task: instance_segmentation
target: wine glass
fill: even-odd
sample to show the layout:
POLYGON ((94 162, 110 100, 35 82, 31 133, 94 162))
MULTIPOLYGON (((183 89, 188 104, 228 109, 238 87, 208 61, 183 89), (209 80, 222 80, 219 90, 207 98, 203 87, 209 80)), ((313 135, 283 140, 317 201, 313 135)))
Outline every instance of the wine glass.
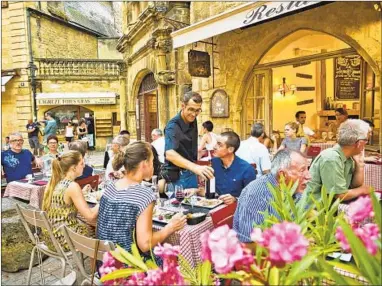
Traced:
POLYGON ((174 185, 171 183, 167 183, 165 189, 165 194, 167 195, 168 199, 168 205, 170 205, 170 200, 175 191, 174 185))
POLYGON ((181 205, 182 202, 185 197, 185 193, 183 189, 183 186, 179 185, 178 185, 176 186, 175 187, 175 196, 176 198, 179 202, 178 210, 180 211, 182 210, 181 205))

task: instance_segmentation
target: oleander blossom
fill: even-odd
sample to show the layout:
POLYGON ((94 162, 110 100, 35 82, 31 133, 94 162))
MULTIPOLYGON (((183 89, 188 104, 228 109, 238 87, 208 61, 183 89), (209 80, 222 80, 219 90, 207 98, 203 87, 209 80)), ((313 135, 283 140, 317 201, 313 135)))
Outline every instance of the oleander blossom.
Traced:
MULTIPOLYGON (((118 269, 124 268, 125 266, 124 264, 117 260, 108 252, 106 252, 103 257, 103 262, 102 266, 98 269, 102 277, 103 276, 112 272, 118 269)), ((124 279, 116 279, 118 280, 113 280, 106 281, 102 284, 104 285, 121 285, 126 280, 124 279)))
POLYGON ((211 260, 217 273, 224 274, 228 273, 233 270, 234 267, 243 268, 253 263, 253 258, 251 254, 243 248, 238 239, 235 231, 231 229, 226 225, 225 225, 215 229, 211 232, 207 231, 201 235, 202 249, 201 255, 203 260, 211 260))
POLYGON ((375 216, 374 215, 372 204, 370 196, 363 196, 358 198, 355 202, 352 202, 349 206, 348 215, 349 219, 352 224, 361 222, 365 219, 371 217, 375 216))
MULTIPOLYGON (((363 243, 370 254, 374 255, 377 253, 378 249, 377 241, 380 237, 380 233, 377 225, 373 223, 370 223, 366 224, 362 227, 353 228, 353 230, 355 234, 363 243)), ((336 236, 335 234, 336 239, 340 242, 342 249, 346 251, 350 251, 351 250, 350 245, 341 227, 338 227, 336 231, 336 236)))
POLYGON ((301 260, 307 253, 307 249, 309 244, 308 240, 302 235, 300 226, 294 223, 288 222, 283 222, 275 225, 261 233, 261 229, 254 229, 250 237, 261 246, 269 249, 269 259, 273 266, 284 267, 286 263, 290 263, 301 260))

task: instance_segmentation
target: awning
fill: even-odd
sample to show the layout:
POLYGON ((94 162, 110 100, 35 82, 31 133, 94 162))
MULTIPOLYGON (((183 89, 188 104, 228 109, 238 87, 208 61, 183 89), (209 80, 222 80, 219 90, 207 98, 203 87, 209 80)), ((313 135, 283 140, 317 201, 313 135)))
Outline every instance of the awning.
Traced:
POLYGON ((74 92, 72 93, 37 93, 36 96, 37 105, 93 105, 112 104, 116 104, 116 93, 110 92, 74 92))
POLYGON ((266 2, 254 1, 256 2, 246 3, 226 12, 214 16, 177 31, 171 33, 173 40, 173 48, 176 48, 212 37, 229 31, 267 21, 273 18, 278 18, 294 12, 298 10, 304 10, 308 7, 310 8, 323 1, 302 1, 280 2, 266 2))
POLYGON ((5 92, 5 85, 11 80, 14 75, 9 75, 5 76, 2 76, 1 78, 2 92, 5 92))

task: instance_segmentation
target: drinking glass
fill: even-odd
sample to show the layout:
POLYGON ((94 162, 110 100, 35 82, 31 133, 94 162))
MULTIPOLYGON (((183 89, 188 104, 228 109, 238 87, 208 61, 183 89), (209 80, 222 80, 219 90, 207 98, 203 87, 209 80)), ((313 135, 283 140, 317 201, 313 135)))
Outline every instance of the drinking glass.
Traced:
POLYGON ((178 210, 181 211, 182 209, 181 204, 183 200, 185 197, 185 193, 183 189, 183 186, 179 185, 175 186, 175 197, 179 202, 178 210))
POLYGON ((171 183, 167 183, 165 189, 165 194, 167 195, 168 199, 168 205, 170 205, 170 200, 175 191, 174 185, 171 183))

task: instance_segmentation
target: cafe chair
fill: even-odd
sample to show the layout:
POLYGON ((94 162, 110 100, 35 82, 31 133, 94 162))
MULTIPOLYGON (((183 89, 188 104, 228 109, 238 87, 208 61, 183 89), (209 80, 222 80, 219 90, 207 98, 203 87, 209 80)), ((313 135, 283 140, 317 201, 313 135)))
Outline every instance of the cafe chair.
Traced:
MULTIPOLYGON (((95 266, 96 261, 102 261, 104 254, 115 249, 115 247, 113 243, 109 241, 90 238, 76 233, 69 228, 65 225, 62 225, 59 229, 61 230, 67 242, 70 249, 73 254, 73 259, 81 274, 85 278, 80 285, 87 285, 91 282, 93 274, 95 270, 95 267, 91 270, 93 273, 89 273, 85 270, 83 260, 83 255, 87 256, 94 261, 93 265, 95 266)), ((102 285, 101 281, 98 278, 94 277, 93 285, 102 285)))
POLYGON ((73 285, 76 280, 76 273, 73 269, 69 275, 65 276, 66 265, 71 265, 68 258, 72 253, 68 252, 64 252, 59 243, 54 236, 51 224, 48 219, 46 211, 27 209, 16 203, 16 209, 21 221, 25 228, 34 247, 32 248, 30 263, 27 276, 27 285, 30 285, 31 276, 36 252, 37 252, 39 260, 39 266, 41 273, 41 278, 44 283, 44 278, 42 272, 42 257, 38 254, 42 253, 61 261, 61 278, 55 285, 73 285), (38 228, 44 229, 48 233, 50 240, 54 247, 54 250, 49 249, 46 243, 39 238, 38 233, 38 228), (34 228, 34 233, 30 227, 30 225, 34 228))
POLYGON ((210 213, 214 227, 215 228, 217 228, 224 225, 228 225, 230 229, 232 229, 233 223, 233 219, 235 211, 237 206, 237 202, 235 202, 231 204, 218 209, 215 211, 211 211, 210 213))
POLYGON ((309 146, 307 150, 307 156, 313 158, 313 159, 320 154, 321 150, 321 147, 317 146, 309 146))
POLYGON ((93 191, 97 191, 98 190, 99 180, 99 175, 94 175, 83 179, 77 180, 75 181, 80 185, 81 189, 85 186, 85 185, 90 184, 91 187, 93 191))

